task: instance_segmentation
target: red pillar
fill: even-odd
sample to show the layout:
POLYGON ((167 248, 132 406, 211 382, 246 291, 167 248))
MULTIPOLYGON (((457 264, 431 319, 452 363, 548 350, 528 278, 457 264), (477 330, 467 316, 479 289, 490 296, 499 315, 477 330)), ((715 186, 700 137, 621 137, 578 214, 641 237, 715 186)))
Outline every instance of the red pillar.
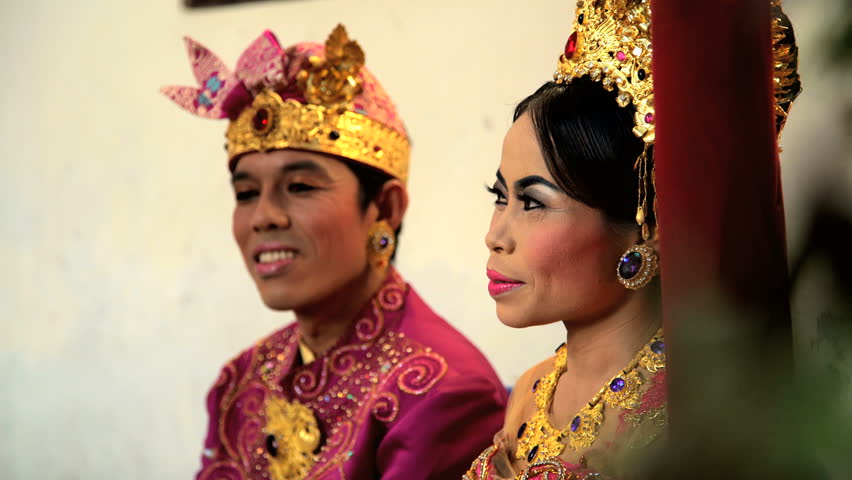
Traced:
POLYGON ((694 357, 713 354, 713 349, 693 349, 688 340, 679 341, 683 335, 716 321, 714 315, 696 315, 696 309, 726 303, 735 309, 734 321, 743 346, 752 354, 768 347, 768 339, 780 340, 789 353, 790 318, 784 220, 773 111, 772 56, 770 34, 770 9, 768 0, 718 0, 714 1, 654 0, 652 21, 656 125, 655 153, 664 323, 668 335, 667 361, 671 385, 670 408, 672 432, 677 439, 678 429, 685 419, 680 414, 690 409, 682 392, 689 389, 689 382, 700 381, 687 365, 700 365, 715 359, 694 357))

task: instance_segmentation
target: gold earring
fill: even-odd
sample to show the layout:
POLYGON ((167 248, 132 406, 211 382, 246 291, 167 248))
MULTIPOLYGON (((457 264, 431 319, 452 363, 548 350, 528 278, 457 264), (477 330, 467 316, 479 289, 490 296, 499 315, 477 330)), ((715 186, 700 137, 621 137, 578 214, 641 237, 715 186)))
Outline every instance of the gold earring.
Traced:
POLYGON ((395 233, 387 221, 382 220, 374 223, 370 228, 368 235, 368 259, 373 269, 380 271, 384 271, 388 266, 396 245, 395 233))
MULTIPOLYGON (((639 172, 639 179, 636 221, 640 228, 642 240, 636 244, 632 246, 621 256, 616 270, 619 281, 627 288, 637 290, 646 286, 658 274, 659 262, 657 252, 651 247, 645 243, 650 237, 650 230, 646 220, 645 214, 647 210, 648 188, 647 180, 648 160, 647 154, 648 144, 646 143, 643 152, 637 160, 635 167, 639 172)), ((653 187, 655 173, 653 165, 651 174, 653 187)), ((655 195, 653 207, 656 216, 656 197, 655 195)))

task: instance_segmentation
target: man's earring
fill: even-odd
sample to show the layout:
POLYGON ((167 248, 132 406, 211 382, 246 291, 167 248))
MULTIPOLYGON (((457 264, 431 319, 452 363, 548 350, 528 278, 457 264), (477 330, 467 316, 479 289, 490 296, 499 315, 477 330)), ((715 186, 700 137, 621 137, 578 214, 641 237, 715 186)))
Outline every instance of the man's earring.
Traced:
POLYGON ((395 234, 387 221, 382 220, 374 223, 370 228, 368 235, 368 243, 367 247, 368 253, 368 259, 373 269, 380 271, 384 271, 388 267, 396 245, 396 239, 395 234))

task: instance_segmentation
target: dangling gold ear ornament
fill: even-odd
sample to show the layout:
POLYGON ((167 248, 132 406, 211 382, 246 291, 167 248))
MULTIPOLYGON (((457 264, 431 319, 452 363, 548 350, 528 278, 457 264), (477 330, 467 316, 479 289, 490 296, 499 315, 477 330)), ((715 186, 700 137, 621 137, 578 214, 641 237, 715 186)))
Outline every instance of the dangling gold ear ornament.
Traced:
MULTIPOLYGON (((620 282, 627 288, 635 290, 641 289, 649 283, 658 272, 658 256, 656 251, 646 243, 651 238, 650 229, 647 222, 646 214, 648 207, 648 143, 637 160, 635 168, 638 172, 638 193, 636 221, 640 228, 642 239, 636 244, 631 247, 621 256, 617 268, 617 275, 620 282)), ((653 187, 655 173, 652 165, 651 182, 653 187)), ((656 196, 652 207, 656 217, 656 196)))
POLYGON ((396 246, 396 237, 394 231, 386 220, 382 220, 374 223, 370 228, 368 235, 368 259, 373 269, 380 271, 387 269, 396 246))

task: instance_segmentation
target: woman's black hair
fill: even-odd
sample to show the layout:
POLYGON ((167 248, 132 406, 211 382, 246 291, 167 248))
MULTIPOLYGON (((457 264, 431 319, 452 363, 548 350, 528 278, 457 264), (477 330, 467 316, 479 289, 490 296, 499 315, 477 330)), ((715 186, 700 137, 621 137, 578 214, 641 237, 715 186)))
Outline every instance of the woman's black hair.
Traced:
MULTIPOLYGON (((362 212, 366 210, 370 203, 376 200, 385 183, 393 178, 390 174, 364 164, 346 159, 342 158, 343 162, 357 178, 359 183, 359 196, 358 198, 359 206, 362 212)), ((396 242, 396 247, 392 255, 391 260, 395 260, 395 255, 399 248, 399 240, 402 228, 402 224, 395 230, 396 242)))
MULTIPOLYGON (((589 206, 602 210, 614 225, 635 225, 638 175, 633 166, 643 150, 643 141, 632 133, 635 110, 631 105, 622 108, 616 104, 616 92, 606 91, 601 84, 586 78, 579 78, 567 84, 547 83, 517 105, 514 115, 515 121, 526 113, 530 115, 547 168, 560 187, 571 197, 589 206)), ((653 212, 647 212, 648 222, 653 223, 653 212)), ((648 205, 652 205, 653 197, 649 196, 648 205)), ((649 149, 649 162, 654 157, 649 149)))

